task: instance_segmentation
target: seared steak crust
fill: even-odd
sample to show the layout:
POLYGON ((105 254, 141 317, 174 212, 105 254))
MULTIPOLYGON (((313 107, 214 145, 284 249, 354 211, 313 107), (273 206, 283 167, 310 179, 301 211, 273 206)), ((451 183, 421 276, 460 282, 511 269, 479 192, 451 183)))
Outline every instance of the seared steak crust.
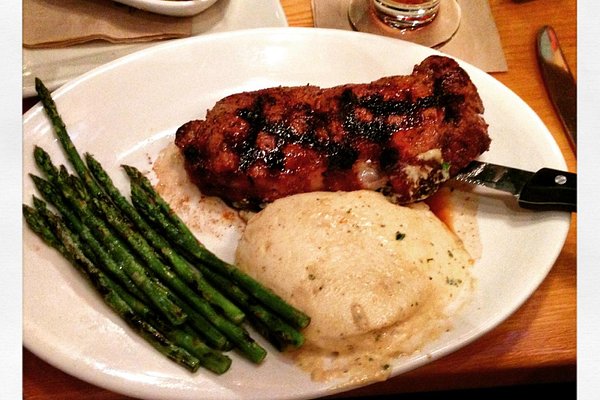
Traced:
POLYGON ((411 75, 386 77, 367 84, 348 84, 330 88, 311 86, 271 88, 231 95, 217 102, 203 120, 190 121, 177 129, 175 142, 182 152, 188 173, 204 194, 217 196, 238 207, 254 207, 294 193, 322 190, 327 191, 369 189, 385 191, 401 203, 417 201, 433 193, 440 184, 489 148, 490 140, 482 114, 484 109, 476 88, 465 71, 452 59, 440 56, 431 56, 415 67, 411 75))

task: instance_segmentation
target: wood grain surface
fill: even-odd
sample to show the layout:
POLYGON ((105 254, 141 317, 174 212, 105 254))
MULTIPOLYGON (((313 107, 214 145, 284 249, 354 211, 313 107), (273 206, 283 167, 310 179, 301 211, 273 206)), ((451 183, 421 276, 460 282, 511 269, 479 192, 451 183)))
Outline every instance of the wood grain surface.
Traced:
MULTIPOLYGON (((433 363, 387 381, 371 385, 342 394, 348 396, 382 395, 420 391, 442 390, 551 382, 574 382, 576 374, 576 325, 577 237, 576 233, 577 217, 573 214, 571 227, 565 245, 549 275, 538 289, 520 309, 494 330, 468 346, 433 363)), ((508 65, 508 72, 491 74, 519 95, 540 117, 550 130, 560 147, 570 170, 576 172, 577 161, 545 90, 535 56, 535 36, 540 26, 548 24, 554 27, 572 71, 577 72, 577 0, 537 0, 521 3, 505 0, 489 0, 498 29, 508 65)), ((25 400, 103 400, 128 399, 122 395, 99 388, 63 373, 24 349, 23 368, 23 392, 25 400)), ((281 0, 290 26, 313 27, 313 20, 310 0, 281 0)))

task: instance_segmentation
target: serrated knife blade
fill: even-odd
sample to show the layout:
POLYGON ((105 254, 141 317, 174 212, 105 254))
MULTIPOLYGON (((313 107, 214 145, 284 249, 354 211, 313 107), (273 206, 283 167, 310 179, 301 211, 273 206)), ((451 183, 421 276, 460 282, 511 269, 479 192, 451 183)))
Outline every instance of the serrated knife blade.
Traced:
POLYGON ((524 208, 538 210, 549 210, 576 212, 577 204, 576 188, 577 184, 576 174, 570 172, 547 168, 543 168, 535 172, 479 161, 473 161, 453 178, 470 184, 480 185, 490 188, 510 193, 515 196, 520 206, 524 208))

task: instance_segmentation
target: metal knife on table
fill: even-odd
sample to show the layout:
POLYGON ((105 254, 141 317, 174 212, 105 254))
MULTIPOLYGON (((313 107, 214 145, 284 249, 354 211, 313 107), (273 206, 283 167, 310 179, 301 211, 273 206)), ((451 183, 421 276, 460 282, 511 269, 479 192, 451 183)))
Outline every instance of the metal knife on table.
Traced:
POLYGON ((572 146, 576 150, 577 136, 577 90, 575 80, 561 50, 557 35, 551 26, 544 26, 538 31, 537 40, 537 55, 543 79, 550 98, 558 114, 564 128, 567 133, 572 146))
POLYGON ((528 171, 480 161, 472 161, 466 168, 462 169, 454 179, 472 184, 479 185, 511 193, 516 196, 519 206, 529 209, 551 211, 563 211, 576 212, 577 204, 577 177, 574 173, 548 168, 543 168, 535 172, 528 171))

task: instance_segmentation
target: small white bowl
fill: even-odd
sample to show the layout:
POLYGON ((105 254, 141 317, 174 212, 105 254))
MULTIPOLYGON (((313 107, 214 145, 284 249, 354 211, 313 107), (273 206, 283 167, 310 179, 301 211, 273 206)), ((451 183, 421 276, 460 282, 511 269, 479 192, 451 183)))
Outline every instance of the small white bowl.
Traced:
POLYGON ((195 15, 205 10, 214 4, 218 0, 116 0, 117 2, 143 10, 159 14, 181 17, 186 17, 195 15))

